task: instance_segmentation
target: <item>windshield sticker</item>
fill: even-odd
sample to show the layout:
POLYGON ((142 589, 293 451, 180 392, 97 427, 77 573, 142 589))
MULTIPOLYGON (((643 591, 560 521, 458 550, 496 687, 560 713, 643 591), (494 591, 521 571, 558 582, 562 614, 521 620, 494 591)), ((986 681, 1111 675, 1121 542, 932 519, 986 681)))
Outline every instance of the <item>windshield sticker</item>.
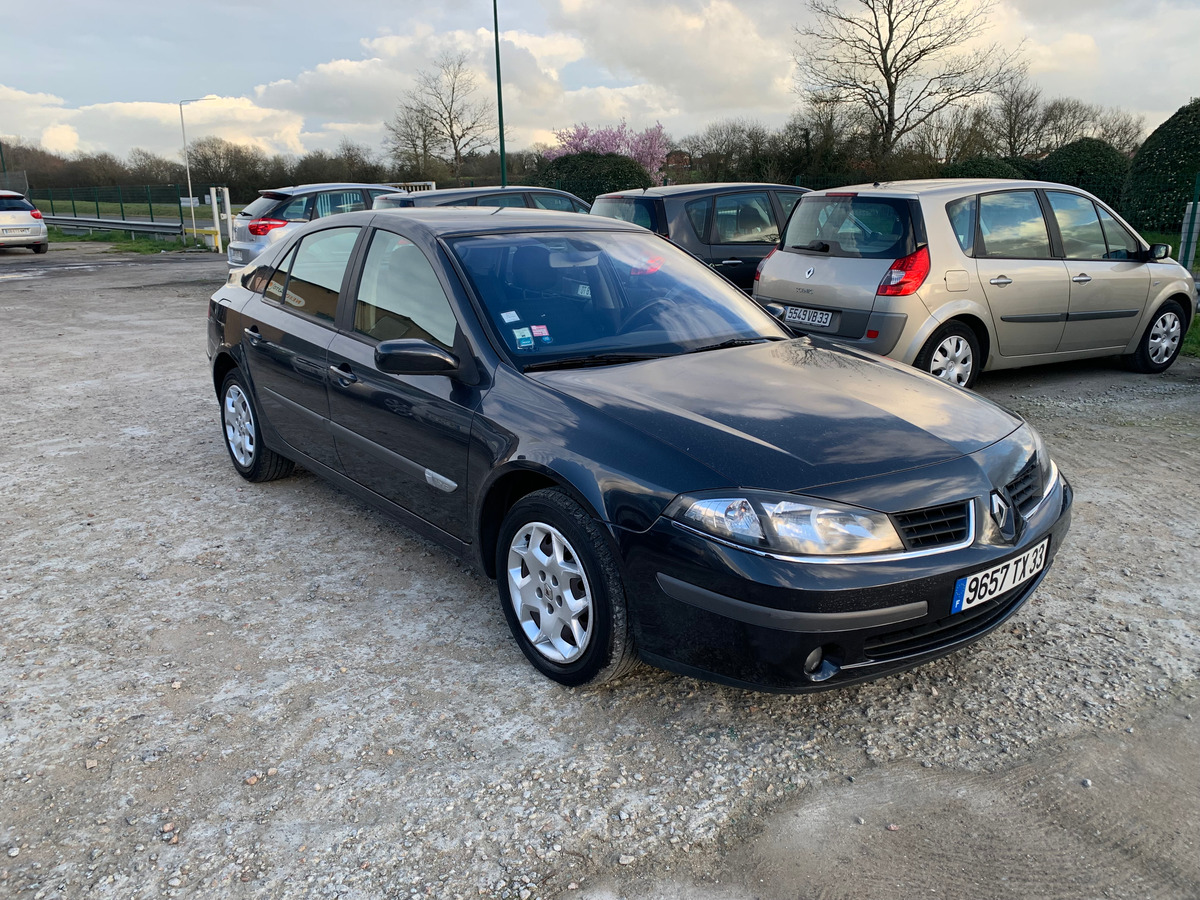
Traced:
POLYGON ((517 312, 513 311, 508 311, 500 313, 504 323, 509 324, 521 321, 517 312))
POLYGON ((518 349, 532 349, 534 345, 532 334, 530 328, 521 328, 512 330, 516 343, 518 349))
POLYGON ((544 325, 535 325, 530 328, 533 337, 549 337, 548 327, 544 325))

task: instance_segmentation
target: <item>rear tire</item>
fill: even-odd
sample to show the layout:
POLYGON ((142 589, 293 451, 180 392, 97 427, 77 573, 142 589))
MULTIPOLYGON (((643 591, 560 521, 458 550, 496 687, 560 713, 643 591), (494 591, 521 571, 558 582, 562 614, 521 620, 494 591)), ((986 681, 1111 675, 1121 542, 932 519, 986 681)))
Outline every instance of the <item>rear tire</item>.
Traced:
POLYGON ((1133 371, 1143 373, 1159 373, 1170 367, 1178 356, 1183 343, 1183 309, 1175 300, 1168 300, 1156 311, 1152 320, 1146 329, 1134 353, 1123 358, 1127 367, 1133 371))
POLYGON ((951 321, 938 328, 925 345, 914 361, 914 366, 942 380, 963 388, 971 388, 976 381, 982 365, 979 341, 972 329, 959 321, 951 321))
POLYGON ((48 252, 48 242, 32 246, 31 248, 35 254, 43 254, 48 252))
POLYGON ((519 500, 506 515, 500 530, 496 554, 497 581, 502 608, 514 637, 530 663, 547 677, 566 686, 603 683, 620 677, 635 667, 637 660, 628 620, 623 582, 611 540, 600 524, 562 490, 552 488, 536 491, 519 500))
POLYGON ((223 381, 220 393, 221 421, 226 447, 235 468, 242 477, 251 482, 264 482, 290 475, 294 468, 294 463, 267 447, 263 441, 258 418, 250 393, 239 370, 233 368, 223 381))

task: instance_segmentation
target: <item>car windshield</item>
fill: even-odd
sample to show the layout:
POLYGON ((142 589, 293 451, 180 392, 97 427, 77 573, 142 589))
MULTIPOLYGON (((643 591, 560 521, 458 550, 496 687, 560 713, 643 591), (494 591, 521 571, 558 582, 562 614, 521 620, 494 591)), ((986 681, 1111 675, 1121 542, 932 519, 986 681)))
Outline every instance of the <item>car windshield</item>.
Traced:
POLYGON ((898 258, 911 254, 916 248, 910 203, 901 198, 864 197, 856 194, 837 194, 804 195, 789 221, 782 242, 785 249, 836 257, 863 258, 898 258))
POLYGON ((517 363, 528 369, 591 365, 699 351, 737 343, 785 339, 788 335, 776 321, 733 286, 663 239, 644 233, 612 232, 562 232, 473 236, 448 240, 448 245, 461 264, 483 307, 484 318, 517 363))

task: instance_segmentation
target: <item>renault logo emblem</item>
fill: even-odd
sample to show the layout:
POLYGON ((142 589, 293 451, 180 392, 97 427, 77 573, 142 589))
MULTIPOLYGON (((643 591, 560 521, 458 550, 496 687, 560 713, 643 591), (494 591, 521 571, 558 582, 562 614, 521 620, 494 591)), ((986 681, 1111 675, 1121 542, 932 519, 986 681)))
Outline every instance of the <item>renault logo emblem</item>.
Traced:
POLYGON ((815 268, 810 266, 805 273, 805 278, 811 278, 815 272, 815 268))
POLYGON ((1001 534, 1005 539, 1010 541, 1014 539, 1016 534, 1016 524, 1010 503, 998 492, 993 491, 990 498, 990 507, 991 514, 1001 534))

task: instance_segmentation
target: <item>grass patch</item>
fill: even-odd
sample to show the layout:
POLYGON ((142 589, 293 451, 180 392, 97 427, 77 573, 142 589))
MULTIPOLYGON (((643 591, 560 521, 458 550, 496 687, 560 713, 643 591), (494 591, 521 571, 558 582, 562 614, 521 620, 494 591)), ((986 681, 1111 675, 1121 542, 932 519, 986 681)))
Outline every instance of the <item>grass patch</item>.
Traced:
POLYGON ((1193 321, 1189 330, 1185 336, 1180 352, 1183 355, 1193 357, 1200 357, 1200 323, 1200 316, 1197 316, 1193 321))
POLYGON ((178 251, 187 249, 187 245, 182 239, 168 240, 153 239, 147 236, 138 236, 131 239, 129 233, 120 231, 94 232, 75 235, 64 234, 59 228, 52 226, 48 228, 49 243, 78 242, 95 242, 111 244, 113 251, 146 254, 156 254, 163 251, 178 251))

